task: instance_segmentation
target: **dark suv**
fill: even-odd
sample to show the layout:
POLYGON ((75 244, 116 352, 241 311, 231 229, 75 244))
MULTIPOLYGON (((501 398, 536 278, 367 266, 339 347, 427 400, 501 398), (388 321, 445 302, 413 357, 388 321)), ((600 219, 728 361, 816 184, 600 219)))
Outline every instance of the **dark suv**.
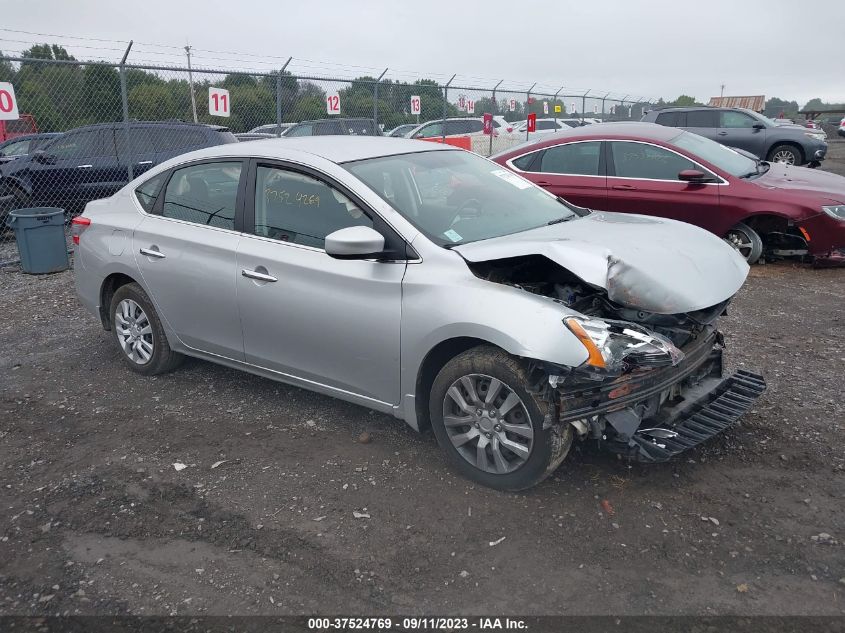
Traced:
POLYGON ((361 118, 335 118, 306 121, 293 125, 286 130, 281 136, 286 137, 311 136, 322 135, 349 135, 382 136, 373 119, 361 118))
POLYGON ((647 112, 641 120, 667 126, 681 128, 716 141, 724 145, 745 150, 768 162, 783 162, 788 164, 818 166, 825 157, 827 149, 826 136, 824 132, 796 126, 777 126, 769 119, 751 110, 739 108, 719 108, 702 106, 698 107, 660 109, 647 112))
POLYGON ((129 126, 129 143, 127 143, 125 123, 96 124, 73 129, 44 145, 32 154, 10 162, 0 167, 0 224, 11 209, 35 206, 53 206, 63 208, 72 215, 80 212, 89 201, 110 196, 129 181, 128 166, 131 162, 135 177, 161 162, 188 151, 238 141, 226 127, 179 122, 132 122, 129 126))

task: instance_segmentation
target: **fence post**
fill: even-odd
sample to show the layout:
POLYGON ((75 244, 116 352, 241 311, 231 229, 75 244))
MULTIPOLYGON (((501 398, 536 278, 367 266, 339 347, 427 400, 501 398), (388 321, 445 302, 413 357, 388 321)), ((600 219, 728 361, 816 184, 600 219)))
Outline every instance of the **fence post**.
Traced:
POLYGON ((281 137, 282 113, 282 106, 281 102, 282 98, 282 77, 286 68, 292 59, 290 56, 280 70, 276 78, 276 117, 277 121, 276 136, 281 137))
POLYGON ((536 85, 536 81, 527 91, 525 111, 526 119, 526 141, 529 140, 528 109, 529 109, 531 92, 536 85))
POLYGON ((373 119, 374 119, 375 128, 378 129, 378 89, 379 83, 384 76, 388 70, 388 68, 386 68, 376 80, 374 87, 373 119))
POLYGON ((456 76, 454 73, 453 75, 444 87, 443 94, 443 107, 442 109, 443 113, 441 129, 442 134, 441 137, 441 141, 444 145, 446 136, 445 131, 445 126, 447 115, 448 94, 448 90, 450 85, 456 76))
POLYGON ((557 109, 556 103, 559 93, 563 90, 563 86, 558 89, 554 95, 552 104, 554 112, 554 115, 555 127, 557 131, 557 109))
POLYGON ((605 101, 607 97, 610 93, 608 92, 601 98, 602 108, 601 112, 602 114, 602 122, 605 122, 605 101))
POLYGON ((134 180, 133 156, 130 133, 126 72, 125 63, 133 43, 131 39, 119 65, 122 109, 125 139, 124 144, 126 155, 127 172, 129 181, 134 180))
MULTIPOLYGON (((496 91, 499 86, 504 80, 500 80, 492 90, 492 110, 495 110, 491 114, 495 114, 498 109, 496 98, 496 91)), ((489 136, 489 151, 488 155, 492 155, 493 135, 493 127, 491 121, 491 132, 489 136)))
POLYGON ((589 93, 591 89, 588 89, 582 96, 582 102, 581 121, 583 125, 584 120, 584 116, 586 105, 586 97, 588 93, 589 93))

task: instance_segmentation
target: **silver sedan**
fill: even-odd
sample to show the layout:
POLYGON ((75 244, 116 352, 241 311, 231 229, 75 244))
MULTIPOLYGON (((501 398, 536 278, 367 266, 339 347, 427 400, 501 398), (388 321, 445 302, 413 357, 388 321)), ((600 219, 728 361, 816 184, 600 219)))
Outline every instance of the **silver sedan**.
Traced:
POLYGON ((148 376, 174 369, 186 354, 337 397, 398 417, 419 431, 431 427, 450 462, 466 476, 497 489, 518 490, 537 484, 558 466, 575 440, 640 461, 664 461, 724 430, 752 405, 766 384, 754 373, 723 374, 717 319, 744 281, 749 268, 727 243, 694 226, 659 218, 591 212, 569 204, 482 157, 447 146, 413 140, 352 137, 313 137, 224 145, 186 154, 154 168, 109 198, 92 202, 74 222, 76 288, 81 301, 113 335, 128 368, 148 376))

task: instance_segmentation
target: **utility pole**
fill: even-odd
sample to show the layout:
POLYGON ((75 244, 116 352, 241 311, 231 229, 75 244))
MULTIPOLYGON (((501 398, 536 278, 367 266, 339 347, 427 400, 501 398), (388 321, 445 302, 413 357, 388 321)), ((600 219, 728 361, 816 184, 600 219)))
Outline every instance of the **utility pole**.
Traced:
POLYGON ((186 52, 189 78, 190 92, 194 124, 198 122, 196 101, 192 76, 191 63, 191 46, 187 44, 184 48, 186 52))
POLYGON ((725 84, 721 84, 720 89, 720 98, 724 96, 724 92, 725 84))

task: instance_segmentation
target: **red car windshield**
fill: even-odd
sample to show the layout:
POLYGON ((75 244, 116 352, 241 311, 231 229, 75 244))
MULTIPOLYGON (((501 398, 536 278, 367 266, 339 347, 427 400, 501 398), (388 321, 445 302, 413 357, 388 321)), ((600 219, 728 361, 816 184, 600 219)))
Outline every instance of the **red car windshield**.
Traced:
POLYGON ((669 143, 680 149, 684 150, 701 159, 734 176, 740 177, 757 173, 757 163, 751 159, 744 156, 723 145, 711 140, 689 132, 683 132, 669 141, 669 143))

